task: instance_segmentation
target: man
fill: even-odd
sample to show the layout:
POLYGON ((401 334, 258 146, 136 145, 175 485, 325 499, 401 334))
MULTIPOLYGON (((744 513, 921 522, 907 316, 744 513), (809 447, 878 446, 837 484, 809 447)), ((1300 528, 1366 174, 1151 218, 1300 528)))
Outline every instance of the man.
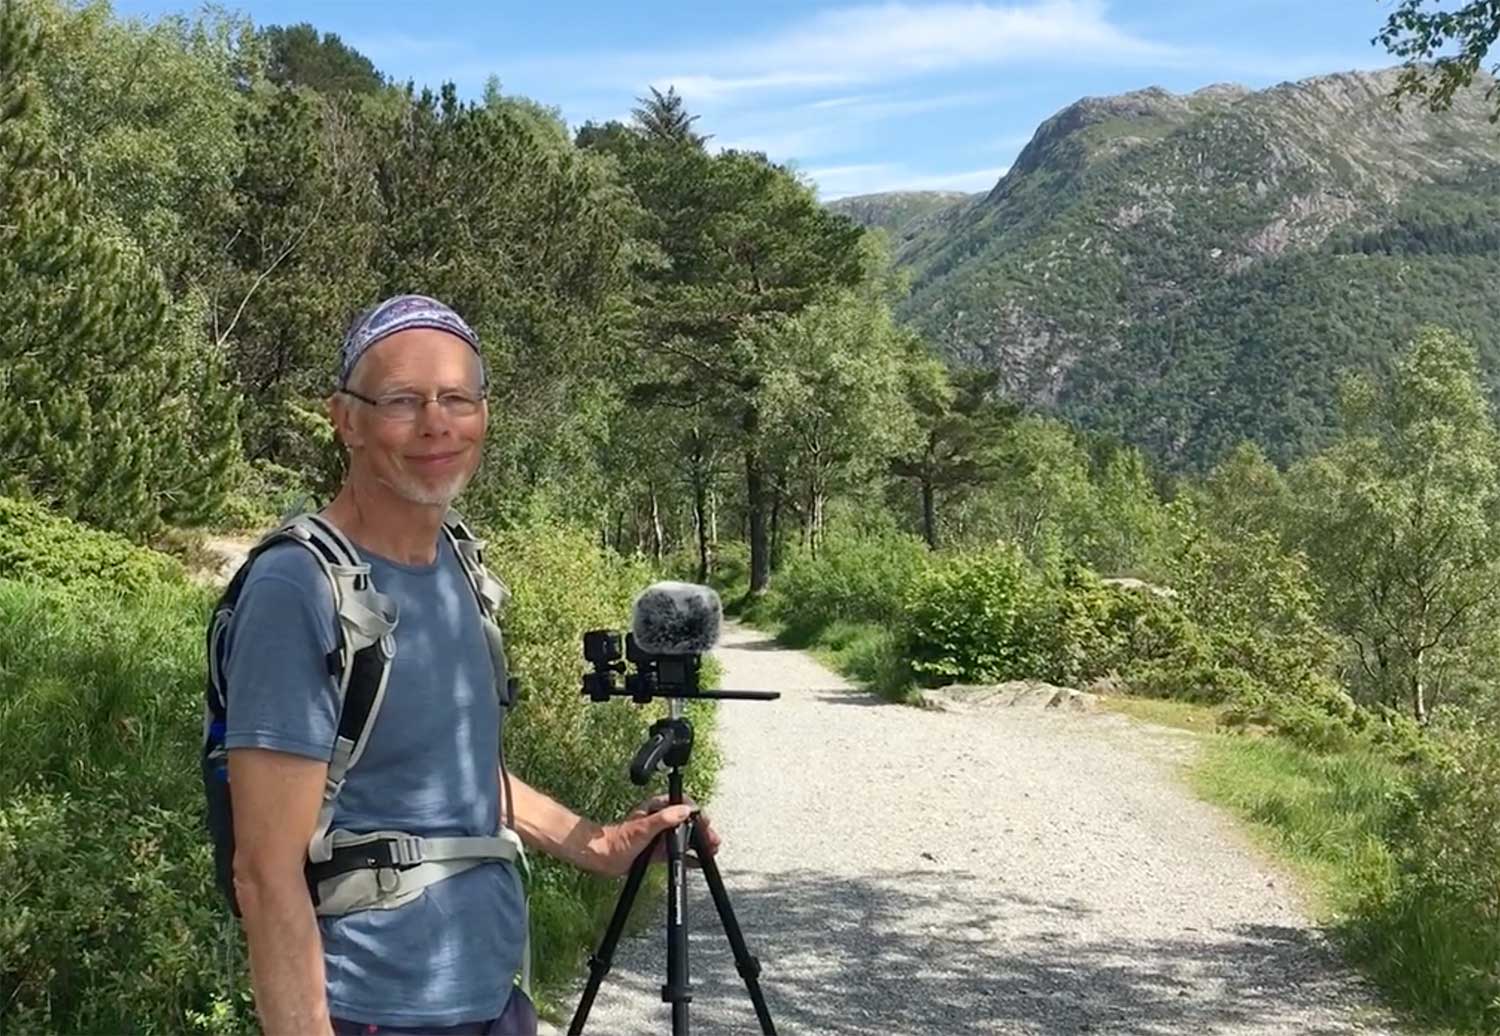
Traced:
MULTIPOLYGON (((317 918, 303 874, 337 727, 337 697, 324 660, 336 643, 336 615, 328 586, 312 558, 296 544, 279 544, 261 554, 247 578, 229 633, 227 749, 234 800, 234 883, 247 939, 257 1011, 270 1036, 360 1032, 535 1033, 536 1018, 528 999, 513 983, 523 954, 525 915, 520 879, 510 862, 490 861, 430 885, 410 903, 317 918)), ((323 514, 359 549, 376 587, 399 604, 396 650, 384 701, 364 755, 339 796, 334 826, 352 831, 398 830, 429 836, 495 835, 501 808, 497 761, 502 716, 477 604, 440 527, 445 513, 479 465, 488 420, 484 369, 476 335, 452 309, 423 295, 389 298, 356 319, 343 344, 337 390, 328 402, 330 418, 349 453, 348 477, 323 514)), ((599 826, 514 777, 509 782, 517 832, 526 845, 599 874, 621 875, 657 833, 685 820, 692 807, 646 803, 620 823, 599 826)), ((706 828, 711 851, 718 838, 706 828)))

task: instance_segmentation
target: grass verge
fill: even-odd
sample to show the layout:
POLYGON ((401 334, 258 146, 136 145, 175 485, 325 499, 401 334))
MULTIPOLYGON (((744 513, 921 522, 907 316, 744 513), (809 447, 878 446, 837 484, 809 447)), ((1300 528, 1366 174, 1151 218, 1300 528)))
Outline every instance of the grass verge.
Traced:
POLYGON ((1494 922, 1460 906, 1461 900, 1403 864, 1403 812, 1410 802, 1416 771, 1377 746, 1357 745, 1335 751, 1315 751, 1279 737, 1211 732, 1212 709, 1172 702, 1114 698, 1108 707, 1143 720, 1202 733, 1201 749, 1187 776, 1195 792, 1243 821, 1255 842, 1293 873, 1305 907, 1412 1031, 1442 1035, 1497 1032, 1496 965, 1500 943, 1494 922))

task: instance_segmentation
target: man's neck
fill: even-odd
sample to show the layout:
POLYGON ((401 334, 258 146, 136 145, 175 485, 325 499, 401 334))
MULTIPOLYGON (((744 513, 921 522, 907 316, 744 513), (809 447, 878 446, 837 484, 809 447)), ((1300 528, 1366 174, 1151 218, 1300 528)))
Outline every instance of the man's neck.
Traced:
POLYGON ((442 506, 417 504, 400 496, 382 484, 361 484, 350 478, 322 513, 351 540, 381 556, 401 564, 424 565, 435 561, 437 537, 448 508, 442 506))

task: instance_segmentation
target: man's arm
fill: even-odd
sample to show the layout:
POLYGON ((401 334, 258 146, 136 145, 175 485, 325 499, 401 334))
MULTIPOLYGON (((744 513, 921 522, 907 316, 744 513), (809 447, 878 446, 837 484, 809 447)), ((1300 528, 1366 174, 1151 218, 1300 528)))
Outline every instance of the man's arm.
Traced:
MULTIPOLYGON (((627 873, 636 858, 659 832, 675 826, 688 818, 697 807, 692 804, 668 806, 660 798, 645 804, 620 823, 604 825, 582 818, 544 793, 530 786, 511 774, 508 778, 513 797, 517 832, 526 845, 588 871, 607 876, 619 876, 627 873)), ((711 853, 717 847, 718 839, 703 819, 711 853)))
POLYGON ((327 1005, 322 941, 304 874, 308 844, 315 828, 328 768, 326 762, 263 749, 231 749, 228 754, 236 849, 233 864, 233 881, 248 945, 252 983, 257 1009, 265 1036, 298 1036, 332 1033, 327 1005))

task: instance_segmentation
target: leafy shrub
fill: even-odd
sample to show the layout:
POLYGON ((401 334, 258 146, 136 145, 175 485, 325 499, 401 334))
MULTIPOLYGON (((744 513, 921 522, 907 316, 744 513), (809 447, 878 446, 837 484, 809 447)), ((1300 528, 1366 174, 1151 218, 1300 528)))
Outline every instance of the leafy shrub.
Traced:
POLYGON ((818 635, 818 644, 828 651, 836 668, 863 684, 875 693, 894 699, 902 699, 913 686, 913 674, 905 652, 905 641, 900 632, 872 624, 838 621, 818 635))
POLYGON ((1355 945, 1357 954, 1400 999, 1423 1017, 1446 1022, 1465 1031, 1494 1032, 1500 1025, 1500 830, 1500 743, 1492 730, 1474 722, 1443 733, 1441 752, 1415 768, 1409 784, 1397 795, 1382 837, 1395 861, 1395 883, 1370 886, 1362 897, 1355 945))
POLYGON ((217 526, 230 531, 267 529, 281 516, 291 511, 312 492, 312 486, 300 472, 260 458, 241 465, 236 486, 228 495, 217 516, 217 526))
POLYGON ((915 584, 930 564, 930 552, 921 539, 889 529, 872 535, 831 534, 816 554, 799 552, 778 572, 773 587, 772 614, 784 627, 784 635, 794 642, 806 642, 837 621, 853 621, 895 627, 903 620, 906 600, 915 584))
POLYGON ((1045 666, 1045 644, 1039 627, 1045 612, 1045 590, 1030 572, 1020 551, 1008 543, 977 554, 950 557, 924 571, 913 590, 908 610, 907 647, 913 672, 926 682, 988 682, 1031 676, 1045 666))
POLYGON ((128 598, 83 600, 63 588, 0 580, 0 786, 8 790, 0 809, 0 988, 5 990, 4 1025, 9 1031, 116 1032, 183 1032, 194 1028, 186 1012, 218 1003, 225 1032, 250 1030, 248 979, 236 929, 213 886, 211 848, 201 826, 202 791, 194 764, 199 746, 203 631, 211 594, 192 586, 159 586, 128 598))
POLYGON ((1088 568, 1071 560, 1063 565, 1061 575, 1051 580, 1045 619, 1041 624, 1046 668, 1037 675, 1059 684, 1081 686, 1104 676, 1125 676, 1157 661, 1181 653, 1197 631, 1175 600, 1147 589, 1107 584, 1088 568))
POLYGON ((52 514, 36 504, 0 495, 0 579, 14 579, 91 591, 142 591, 163 582, 180 581, 186 576, 181 565, 169 556, 137 546, 121 536, 91 528, 52 514))

